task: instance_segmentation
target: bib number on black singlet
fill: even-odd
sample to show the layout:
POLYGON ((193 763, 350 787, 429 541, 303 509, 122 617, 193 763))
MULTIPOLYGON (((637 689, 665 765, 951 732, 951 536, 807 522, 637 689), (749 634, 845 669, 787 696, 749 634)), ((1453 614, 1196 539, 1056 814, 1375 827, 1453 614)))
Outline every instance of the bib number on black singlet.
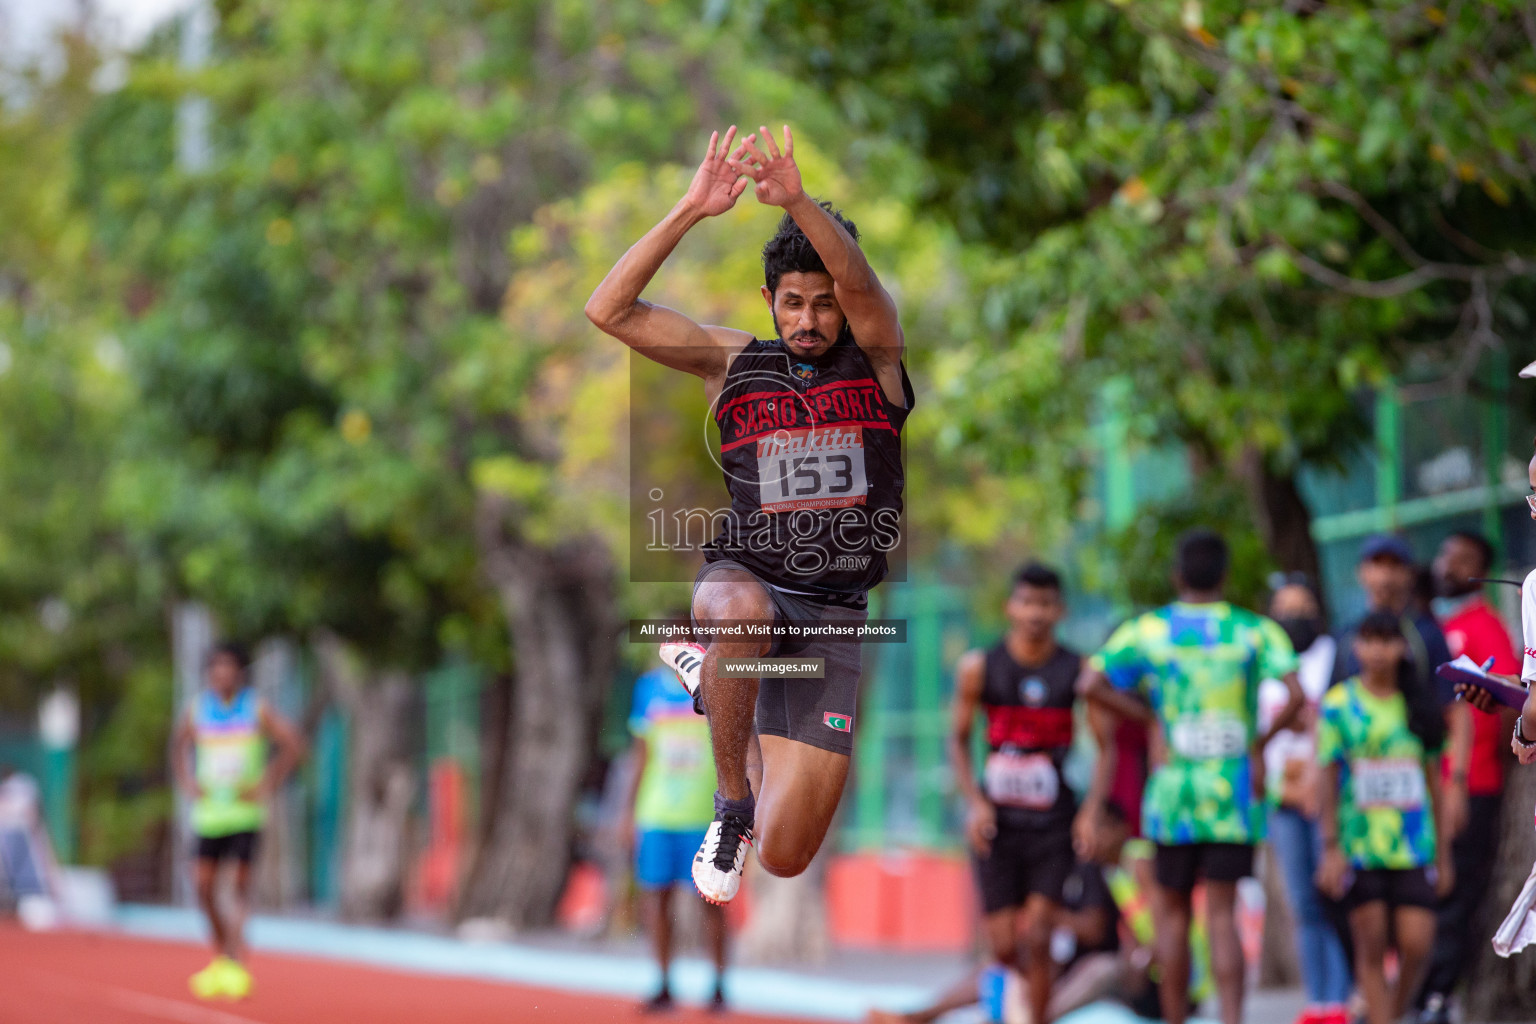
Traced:
POLYGON ((832 427, 780 432, 758 440, 758 474, 761 509, 767 512, 840 507, 865 503, 868 491, 861 427, 832 427))

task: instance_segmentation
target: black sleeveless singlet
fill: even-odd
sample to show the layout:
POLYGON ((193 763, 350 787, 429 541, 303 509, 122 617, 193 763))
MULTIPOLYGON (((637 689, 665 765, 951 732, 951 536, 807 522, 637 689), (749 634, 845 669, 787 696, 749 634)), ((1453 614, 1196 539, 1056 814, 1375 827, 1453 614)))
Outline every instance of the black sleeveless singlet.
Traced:
POLYGON ((889 569, 886 554, 901 542, 904 474, 899 433, 915 401, 909 379, 901 368, 906 408, 888 402, 866 355, 846 333, 821 358, 801 361, 778 340, 754 340, 733 358, 713 413, 721 432, 721 463, 732 506, 714 540, 705 546, 706 562, 732 559, 772 586, 825 601, 863 605, 863 594, 882 580, 889 569))
POLYGON ((1060 773, 1073 742, 1075 686, 1082 663, 1081 656, 1061 645, 1047 662, 1038 666, 1020 665, 1002 641, 986 652, 984 685, 981 700, 987 723, 988 762, 984 770, 983 788, 997 807, 999 822, 1014 827, 1036 829, 1059 827, 1070 823, 1076 810, 1076 799, 1060 773))

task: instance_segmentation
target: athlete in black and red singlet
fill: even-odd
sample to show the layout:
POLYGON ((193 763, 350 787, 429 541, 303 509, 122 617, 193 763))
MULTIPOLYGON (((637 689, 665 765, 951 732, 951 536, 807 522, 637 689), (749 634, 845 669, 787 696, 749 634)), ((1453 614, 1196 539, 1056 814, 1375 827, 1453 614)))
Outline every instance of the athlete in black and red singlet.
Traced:
POLYGON ((708 646, 664 643, 660 653, 708 716, 718 778, 715 819, 693 865, 694 882, 705 899, 723 903, 735 895, 753 833, 761 865, 777 876, 801 873, 819 849, 840 799, 848 771, 861 657, 857 631, 866 618, 866 593, 887 574, 887 553, 898 544, 903 485, 899 435, 914 398, 902 365, 903 337, 894 304, 860 250, 853 222, 804 193, 787 126, 782 153, 765 127, 731 151, 734 126, 721 141, 716 133, 684 199, 618 261, 587 304, 586 313, 600 328, 658 363, 700 376, 721 433, 721 459, 731 503, 695 583, 692 610, 695 623, 817 627, 810 641, 711 634, 708 646), (640 299, 645 287, 686 232, 702 220, 730 210, 750 180, 760 202, 785 209, 778 231, 764 248, 764 298, 773 316, 775 338, 764 340, 744 331, 698 324, 682 314, 640 299), (743 679, 718 676, 719 658, 754 658, 775 654, 825 659, 822 679, 743 679))
POLYGON ((1077 800, 1062 776, 1062 767, 1073 741, 1073 710, 1082 657, 1057 642, 1054 633, 1065 611, 1058 574, 1034 562, 1019 570, 1005 607, 1010 629, 993 648, 968 652, 960 661, 952 710, 949 751, 958 787, 968 803, 966 835, 975 855, 975 867, 992 954, 997 963, 1024 971, 1033 1020, 1046 1021, 1052 983, 1051 932, 1062 898, 1063 884, 1075 865, 1071 834, 1077 800), (982 771, 977 773, 971 759, 971 726, 978 710, 985 714, 988 755, 982 771))

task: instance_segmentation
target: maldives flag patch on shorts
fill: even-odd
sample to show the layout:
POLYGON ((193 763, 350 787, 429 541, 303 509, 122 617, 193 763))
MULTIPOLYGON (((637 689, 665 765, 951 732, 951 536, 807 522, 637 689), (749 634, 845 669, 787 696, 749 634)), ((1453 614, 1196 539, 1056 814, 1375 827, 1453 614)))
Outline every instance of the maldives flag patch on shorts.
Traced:
POLYGON ((829 727, 835 730, 845 732, 851 732, 851 718, 830 712, 824 713, 824 724, 829 727))

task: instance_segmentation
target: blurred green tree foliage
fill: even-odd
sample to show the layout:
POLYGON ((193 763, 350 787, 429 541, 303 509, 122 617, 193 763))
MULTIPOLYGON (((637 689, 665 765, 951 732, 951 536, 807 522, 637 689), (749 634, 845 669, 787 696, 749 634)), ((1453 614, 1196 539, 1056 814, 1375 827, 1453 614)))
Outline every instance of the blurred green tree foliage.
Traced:
POLYGON ((1045 479, 1061 477, 1062 447, 1078 451, 1106 379, 1129 380, 1131 440, 1176 438, 1188 445, 1196 472, 1221 472, 1246 482, 1250 513, 1275 558, 1288 568, 1318 568, 1295 475, 1300 465, 1331 465, 1367 435, 1356 393, 1417 360, 1450 369, 1449 388, 1465 388, 1480 351, 1512 344, 1529 358, 1528 316, 1536 273, 1536 18, 1523 3, 1250 4, 1190 0, 877 4, 764 0, 739 7, 742 23, 776 43, 779 55, 831 93, 856 131, 901 140, 929 171, 918 186, 923 202, 995 255, 978 280, 990 341, 955 350, 947 380, 957 414, 952 443, 990 449, 997 465, 1045 479))
POLYGON ((39 63, 12 63, 0 68, 0 437, 0 672, 0 718, 29 725, 39 695, 59 685, 79 694, 87 737, 79 776, 81 856, 98 865, 144 845, 168 810, 162 765, 169 719, 142 714, 146 705, 168 702, 170 689, 161 604, 166 577, 123 528, 105 486, 116 452, 116 440, 133 414, 134 391, 108 297, 110 274, 93 251, 89 218, 71 202, 75 134, 95 99, 92 83, 101 62, 87 33, 71 30, 59 36, 56 67, 46 73, 39 63))

